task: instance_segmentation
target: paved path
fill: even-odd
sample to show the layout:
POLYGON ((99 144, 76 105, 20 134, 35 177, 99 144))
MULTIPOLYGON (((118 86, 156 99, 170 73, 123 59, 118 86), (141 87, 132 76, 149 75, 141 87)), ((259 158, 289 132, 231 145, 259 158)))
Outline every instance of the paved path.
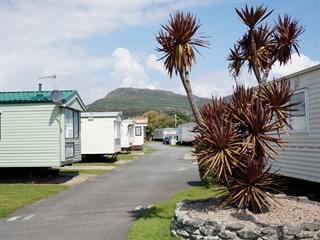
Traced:
POLYGON ((197 167, 188 156, 189 149, 168 146, 161 143, 154 143, 150 145, 159 149, 153 153, 142 156, 93 179, 70 188, 54 196, 19 210, 6 219, 0 219, 0 240, 7 240, 74 240, 121 240, 125 239, 128 231, 136 219, 136 213, 132 210, 139 206, 146 207, 157 202, 169 199, 171 195, 199 181, 197 167))

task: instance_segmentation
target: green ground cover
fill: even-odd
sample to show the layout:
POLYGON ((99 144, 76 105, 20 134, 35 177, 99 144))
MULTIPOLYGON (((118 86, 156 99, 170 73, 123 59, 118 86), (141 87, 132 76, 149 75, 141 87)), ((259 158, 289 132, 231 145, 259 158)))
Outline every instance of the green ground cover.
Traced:
POLYGON ((73 163, 72 166, 120 166, 121 164, 112 163, 102 162, 79 162, 77 163, 73 163))
POLYGON ((174 195, 170 200, 156 204, 140 217, 140 219, 136 222, 128 233, 127 240, 174 240, 178 239, 172 236, 171 237, 170 228, 171 220, 173 216, 176 205, 179 202, 186 199, 192 200, 211 197, 220 195, 221 188, 207 188, 200 186, 196 186, 187 189, 174 195))
POLYGON ((29 205, 41 199, 55 194, 68 188, 66 185, 52 184, 0 184, 0 218, 6 218, 17 209, 26 205, 29 205))

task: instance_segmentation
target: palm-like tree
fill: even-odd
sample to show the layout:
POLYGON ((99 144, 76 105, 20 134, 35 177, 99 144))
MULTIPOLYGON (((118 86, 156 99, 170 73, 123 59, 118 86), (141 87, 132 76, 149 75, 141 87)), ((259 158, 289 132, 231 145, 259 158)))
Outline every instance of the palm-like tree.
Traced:
POLYGON ((268 76, 272 66, 277 61, 284 65, 291 60, 291 56, 294 49, 299 54, 298 47, 299 49, 298 38, 304 31, 306 27, 299 25, 299 20, 293 19, 289 15, 284 15, 283 18, 279 16, 277 21, 273 27, 261 23, 274 11, 268 12, 266 7, 261 5, 254 10, 252 6, 249 10, 248 6, 241 10, 235 9, 238 15, 244 24, 248 27, 248 31, 244 35, 234 46, 234 49, 230 49, 230 53, 227 59, 230 61, 229 68, 230 72, 236 77, 240 75, 241 69, 246 61, 248 62, 249 71, 253 71, 257 80, 260 85, 264 85, 267 81, 268 76))
POLYGON ((200 36, 196 39, 196 34, 200 26, 199 21, 190 13, 183 14, 185 13, 177 11, 174 15, 170 15, 170 19, 167 25, 161 25, 162 28, 156 38, 157 42, 162 46, 155 49, 158 51, 164 53, 164 56, 158 60, 165 59, 164 66, 171 79, 173 72, 174 72, 180 76, 183 85, 186 91, 196 122, 201 123, 201 116, 192 91, 189 74, 193 63, 196 63, 196 58, 194 50, 199 53, 196 47, 209 47, 209 41, 205 40, 206 36, 200 36))

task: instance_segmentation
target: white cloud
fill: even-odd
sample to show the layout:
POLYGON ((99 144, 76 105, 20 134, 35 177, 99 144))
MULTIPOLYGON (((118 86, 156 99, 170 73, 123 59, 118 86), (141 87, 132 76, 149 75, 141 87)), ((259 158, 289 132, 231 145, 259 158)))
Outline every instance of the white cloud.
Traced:
POLYGON ((113 72, 110 74, 113 79, 118 82, 121 82, 120 86, 125 87, 144 88, 155 89, 155 85, 148 83, 150 77, 146 73, 144 67, 139 63, 135 57, 131 55, 128 49, 122 48, 118 48, 113 52, 112 56, 114 60, 113 72))
MULTIPOLYGON (((125 32, 136 26, 146 26, 155 25, 155 33, 159 30, 160 24, 167 22, 169 13, 179 10, 190 9, 207 4, 216 4, 206 1, 84 1, 32 1, 26 0, 1 2, 0 25, 1 29, 0 42, 0 91, 11 91, 37 90, 38 78, 53 73, 57 75, 56 83, 50 79, 42 81, 44 90, 49 90, 57 86, 61 89, 77 89, 86 104, 103 97, 110 91, 120 86, 157 89, 163 89, 186 94, 178 77, 174 76, 171 80, 163 67, 163 63, 152 53, 152 49, 137 52, 132 45, 121 48, 118 45, 97 50, 95 45, 96 37, 105 38, 117 42, 112 36, 113 32, 125 32)), ((229 74, 227 70, 216 70, 190 76, 195 95, 207 97, 225 95, 231 93, 234 80, 229 74)), ((293 55, 292 64, 282 68, 274 67, 272 74, 277 75, 286 75, 318 63, 303 55, 299 58, 293 55)), ((246 79, 248 85, 255 84, 254 78, 248 74, 244 74, 241 79, 246 79)), ((144 35, 144 32, 136 32, 136 34, 144 35)), ((140 42, 133 44, 144 44, 144 40, 140 42)), ((124 34, 120 36, 129 36, 124 34)))
MULTIPOLYGON (((207 72, 199 75, 191 76, 191 84, 193 89, 193 93, 197 96, 210 98, 213 96, 219 97, 226 96, 231 94, 236 83, 237 82, 244 84, 247 87, 256 86, 257 82, 253 74, 248 73, 246 68, 243 68, 242 74, 236 81, 229 73, 227 69, 219 70, 211 72, 207 72)), ((279 66, 279 64, 274 65, 271 72, 270 71, 269 79, 278 78, 289 75, 304 69, 309 68, 320 63, 319 61, 314 61, 302 54, 300 54, 300 58, 295 52, 292 56, 292 61, 285 66, 279 66)), ((181 84, 178 91, 182 94, 186 94, 184 89, 181 84)))
MULTIPOLYGON (((127 27, 157 24, 167 18, 169 13, 175 10, 190 6, 191 2, 182 7, 175 1, 160 2, 138 1, 28 1, 13 1, 1 2, 1 16, 0 23, 1 27, 0 70, 0 91, 20 91, 37 89, 38 78, 51 73, 57 74, 56 82, 60 89, 75 89, 79 91, 86 104, 104 96, 108 92, 120 86, 144 87, 153 88, 157 85, 150 83, 148 75, 145 70, 151 67, 160 69, 158 64, 153 62, 153 57, 144 60, 136 59, 128 53, 128 55, 110 57, 107 53, 112 51, 106 47, 107 52, 98 54, 90 52, 95 49, 91 42, 96 36, 111 37, 112 31, 121 31, 127 27), (110 70, 120 82, 109 81, 110 70), (126 67, 126 72, 123 72, 123 67, 126 67), (122 69, 118 68, 122 64, 122 69)), ((43 83, 43 88, 48 90, 56 85, 48 80, 43 83)), ((195 1, 192 5, 199 5, 195 1)))
POLYGON ((319 61, 314 61, 308 57, 302 54, 300 54, 300 58, 297 53, 293 53, 292 56, 291 63, 288 64, 284 66, 280 66, 280 64, 279 63, 275 65, 270 73, 270 75, 276 78, 282 77, 300 71, 304 69, 309 68, 320 63, 319 61))
POLYGON ((163 62, 157 60, 159 59, 156 55, 152 54, 148 56, 146 60, 146 67, 149 69, 155 70, 159 72, 165 76, 169 76, 168 75, 163 65, 163 62))

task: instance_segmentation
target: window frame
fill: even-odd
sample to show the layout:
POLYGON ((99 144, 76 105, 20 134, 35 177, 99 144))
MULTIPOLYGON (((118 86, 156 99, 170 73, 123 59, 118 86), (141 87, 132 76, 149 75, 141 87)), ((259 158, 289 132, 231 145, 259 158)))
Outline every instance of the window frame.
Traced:
POLYGON ((135 136, 142 136, 142 131, 141 126, 135 126, 135 136))
POLYGON ((74 144, 75 146, 74 142, 69 142, 65 143, 65 158, 68 159, 73 158, 75 155, 75 149, 74 144), (67 153, 69 152, 68 149, 68 145, 71 146, 72 146, 72 155, 68 155, 67 153))
POLYGON ((80 137, 80 112, 74 109, 69 108, 65 108, 65 139, 79 139, 80 137), (68 110, 71 113, 72 117, 72 125, 71 127, 66 125, 70 125, 70 123, 67 123, 67 119, 70 119, 66 117, 69 115, 67 114, 68 110), (68 132, 67 130, 71 131, 72 129, 72 136, 69 136, 68 132))
MULTIPOLYGON (((309 114, 309 110, 308 93, 308 89, 306 88, 302 88, 304 89, 295 90, 292 96, 293 96, 296 94, 304 93, 304 103, 305 105, 304 114, 305 128, 303 129, 290 129, 288 130, 292 133, 305 133, 310 131, 309 114)), ((295 116, 293 115, 291 115, 290 111, 289 113, 289 122, 291 125, 291 118, 295 116)), ((296 107, 300 105, 298 105, 297 106, 293 106, 294 109, 296 107)), ((290 101, 289 104, 294 103, 290 101)), ((294 115, 294 112, 293 113, 294 115)))

